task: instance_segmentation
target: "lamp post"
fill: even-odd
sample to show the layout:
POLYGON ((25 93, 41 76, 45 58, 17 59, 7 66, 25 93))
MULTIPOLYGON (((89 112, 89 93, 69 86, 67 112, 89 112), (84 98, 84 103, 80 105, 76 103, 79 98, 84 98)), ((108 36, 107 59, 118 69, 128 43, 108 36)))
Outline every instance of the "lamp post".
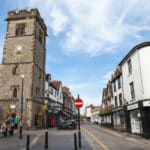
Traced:
POLYGON ((48 149, 48 100, 46 98, 44 102, 47 106, 46 115, 46 125, 45 138, 45 149, 48 149))
POLYGON ((20 113, 21 111, 20 115, 21 113, 20 120, 20 133, 19 131, 20 135, 19 133, 19 138, 22 139, 22 128, 23 124, 22 120, 24 119, 22 119, 23 113, 23 94, 24 80, 24 75, 22 73, 21 78, 22 83, 21 92, 21 108, 20 113))
POLYGON ((46 98, 44 102, 47 107, 46 112, 46 126, 48 130, 48 100, 46 98))

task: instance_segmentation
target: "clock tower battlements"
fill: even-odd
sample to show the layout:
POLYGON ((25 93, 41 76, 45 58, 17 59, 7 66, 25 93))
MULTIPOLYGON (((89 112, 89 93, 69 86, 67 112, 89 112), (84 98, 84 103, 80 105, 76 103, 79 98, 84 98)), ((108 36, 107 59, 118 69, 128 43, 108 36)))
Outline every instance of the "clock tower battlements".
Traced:
POLYGON ((45 24, 38 10, 36 9, 30 9, 32 10, 9 11, 8 14, 6 21, 8 22, 7 27, 6 37, 5 39, 3 53, 2 64, 19 63, 36 63, 42 70, 45 64, 45 42, 47 33, 47 29, 45 24))

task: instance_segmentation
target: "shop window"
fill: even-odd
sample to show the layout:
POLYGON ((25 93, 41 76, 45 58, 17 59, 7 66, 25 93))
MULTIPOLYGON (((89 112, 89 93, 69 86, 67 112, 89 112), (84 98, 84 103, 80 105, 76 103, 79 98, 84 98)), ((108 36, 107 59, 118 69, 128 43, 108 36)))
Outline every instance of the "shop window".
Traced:
POLYGON ((25 34, 25 24, 17 24, 16 27, 15 35, 18 36, 26 35, 25 34))

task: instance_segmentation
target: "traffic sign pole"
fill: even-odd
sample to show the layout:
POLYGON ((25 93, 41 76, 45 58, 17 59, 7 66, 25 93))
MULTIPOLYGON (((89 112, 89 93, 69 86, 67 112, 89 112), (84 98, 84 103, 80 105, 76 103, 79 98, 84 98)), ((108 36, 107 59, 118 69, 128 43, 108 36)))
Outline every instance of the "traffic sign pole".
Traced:
POLYGON ((82 99, 79 98, 79 94, 78 97, 75 101, 74 107, 75 106, 78 110, 78 138, 79 144, 79 148, 81 148, 81 137, 80 124, 80 109, 83 105, 83 103, 82 99))
MULTIPOLYGON (((81 148, 81 137, 80 124, 80 109, 78 108, 78 137, 79 144, 79 148, 81 148)), ((80 100, 79 95, 78 96, 78 100, 80 100)), ((83 103, 82 102, 81 107, 82 107, 83 103)), ((80 106, 78 106, 79 108, 80 106)))

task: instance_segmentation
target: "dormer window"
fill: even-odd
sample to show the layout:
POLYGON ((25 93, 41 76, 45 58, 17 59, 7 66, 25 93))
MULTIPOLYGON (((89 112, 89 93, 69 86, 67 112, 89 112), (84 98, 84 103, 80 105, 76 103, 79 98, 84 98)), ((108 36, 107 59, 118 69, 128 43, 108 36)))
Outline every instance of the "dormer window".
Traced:
POLYGON ((26 35, 25 34, 25 24, 17 24, 16 27, 15 35, 18 36, 26 35))

